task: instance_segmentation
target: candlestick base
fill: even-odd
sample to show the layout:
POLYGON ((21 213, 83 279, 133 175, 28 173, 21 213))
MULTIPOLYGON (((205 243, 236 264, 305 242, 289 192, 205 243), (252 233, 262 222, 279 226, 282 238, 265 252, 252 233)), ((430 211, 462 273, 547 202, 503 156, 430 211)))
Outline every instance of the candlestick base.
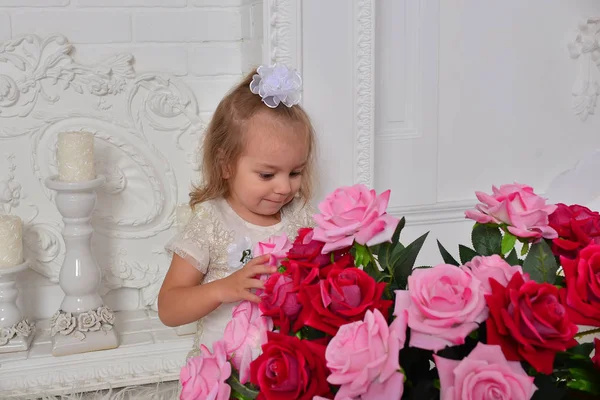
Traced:
POLYGON ((101 306, 96 309, 79 313, 71 313, 60 310, 53 316, 51 321, 52 353, 55 356, 59 356, 111 349, 118 347, 118 339, 116 331, 113 327, 114 323, 114 314, 107 306, 101 306))
POLYGON ((24 351, 28 350, 33 338, 35 325, 26 319, 25 319, 10 327, 0 328, 0 354, 4 353, 24 351))
POLYGON ((62 356, 104 350, 113 349, 118 347, 118 339, 116 330, 106 331, 101 331, 91 332, 87 333, 85 339, 81 340, 73 335, 69 335, 65 336, 61 335, 56 335, 52 341, 52 356, 62 356))
POLYGON ((10 267, 2 267, 0 270, 0 353, 16 352, 28 350, 32 339, 34 335, 34 324, 22 316, 21 312, 16 304, 18 293, 15 283, 17 278, 17 274, 27 269, 30 264, 26 261, 20 264, 10 267))

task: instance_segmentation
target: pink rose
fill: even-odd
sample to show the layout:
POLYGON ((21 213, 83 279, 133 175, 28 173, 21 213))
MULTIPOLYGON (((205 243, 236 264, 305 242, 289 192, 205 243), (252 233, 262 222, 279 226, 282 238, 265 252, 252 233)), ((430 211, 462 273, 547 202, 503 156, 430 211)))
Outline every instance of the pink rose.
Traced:
POLYGON ((231 376, 231 365, 227 360, 224 348, 222 342, 217 342, 213 344, 213 354, 202 344, 200 349, 201 355, 189 359, 186 365, 181 369, 180 376, 180 381, 182 385, 180 400, 203 400, 209 398, 217 400, 228 400, 231 390, 230 386, 225 382, 231 376))
POLYGON ((287 257, 287 252, 291 249, 292 245, 285 233, 280 234, 282 235, 276 235, 269 237, 266 242, 260 242, 255 245, 253 252, 253 257, 270 254, 270 258, 269 265, 274 266, 279 266, 281 260, 287 257))
POLYGON ((415 269, 408 279, 408 290, 395 291, 396 299, 394 315, 398 316, 403 310, 408 310, 408 325, 411 329, 410 346, 429 350, 438 351, 448 346, 464 344, 466 336, 474 330, 487 318, 488 312, 484 295, 484 290, 480 282, 470 271, 461 269, 449 264, 441 264, 435 267, 426 269, 415 269))
POLYGON ((317 225, 314 229, 313 239, 326 243, 322 250, 323 254, 351 246, 355 242, 364 245, 374 245, 390 240, 399 221, 398 219, 386 213, 390 193, 389 189, 378 196, 374 190, 369 190, 362 183, 348 187, 341 187, 330 194, 319 205, 320 214, 316 214, 314 218, 317 225))
POLYGON ((527 375, 518 361, 507 361, 500 347, 496 345, 487 345, 479 342, 467 357, 461 360, 452 360, 433 355, 439 373, 441 389, 441 400, 466 400, 507 399, 523 400, 530 399, 537 389, 533 382, 534 378, 527 375))
POLYGON ((327 366, 331 373, 327 379, 332 385, 342 385, 334 398, 340 400, 347 398, 399 400, 403 393, 403 374, 399 372, 399 352, 404 346, 406 336, 407 316, 404 311, 395 319, 389 327, 383 315, 377 309, 373 311, 367 311, 363 321, 358 321, 341 326, 338 332, 328 344, 325 355, 327 366))
POLYGON ((476 192, 476 196, 482 204, 478 204, 475 210, 469 210, 465 212, 466 217, 483 224, 489 223, 502 224, 507 224, 509 232, 518 237, 539 239, 541 237, 548 239, 557 238, 557 233, 549 224, 549 215, 555 211, 557 205, 547 205, 545 199, 535 194, 532 187, 516 183, 499 186, 500 188, 492 187, 492 196, 482 192, 476 192))
POLYGON ((481 282, 483 288, 484 294, 491 294, 492 292, 489 279, 492 278, 505 287, 516 272, 523 273, 521 265, 511 266, 498 255, 495 254, 490 256, 477 256, 460 268, 468 270, 481 282))
POLYGON ((239 305, 234 308, 232 314, 232 318, 227 325, 225 329, 222 341, 226 353, 233 365, 239 372, 240 381, 243 385, 250 380, 250 363, 260 355, 261 351, 261 346, 267 342, 267 336, 266 332, 273 330, 273 323, 271 319, 262 316, 257 304, 249 301, 242 301, 239 305))

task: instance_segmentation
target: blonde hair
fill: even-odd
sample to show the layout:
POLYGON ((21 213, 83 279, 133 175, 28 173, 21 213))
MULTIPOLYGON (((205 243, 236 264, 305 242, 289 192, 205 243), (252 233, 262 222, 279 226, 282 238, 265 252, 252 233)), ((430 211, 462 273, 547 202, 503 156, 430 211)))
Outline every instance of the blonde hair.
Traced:
POLYGON ((306 203, 312 197, 314 186, 314 155, 316 146, 314 129, 308 115, 300 105, 289 107, 282 104, 275 108, 270 108, 265 105, 259 95, 251 92, 249 86, 253 76, 257 72, 253 70, 221 100, 217 107, 204 135, 202 154, 202 180, 201 184, 192 188, 189 205, 193 208, 197 204, 213 199, 227 196, 229 188, 227 180, 223 177, 223 167, 230 168, 235 174, 235 166, 244 149, 244 135, 252 117, 259 113, 264 113, 283 123, 292 123, 301 125, 308 141, 308 159, 302 174, 302 181, 299 193, 306 203))

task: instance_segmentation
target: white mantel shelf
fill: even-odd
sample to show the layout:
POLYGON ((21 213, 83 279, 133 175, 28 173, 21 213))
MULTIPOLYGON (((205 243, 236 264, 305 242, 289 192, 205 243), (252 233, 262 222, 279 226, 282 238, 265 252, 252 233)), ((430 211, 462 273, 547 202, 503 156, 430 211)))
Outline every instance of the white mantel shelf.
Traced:
POLYGON ((120 346, 116 349, 58 357, 51 356, 51 339, 49 335, 49 320, 36 321, 36 335, 29 351, 12 353, 0 354, 0 399, 10 399, 28 397, 45 394, 54 395, 152 383, 177 380, 188 353, 192 347, 193 335, 181 336, 177 335, 174 329, 162 325, 154 311, 141 310, 117 312, 115 326, 119 333, 120 346))

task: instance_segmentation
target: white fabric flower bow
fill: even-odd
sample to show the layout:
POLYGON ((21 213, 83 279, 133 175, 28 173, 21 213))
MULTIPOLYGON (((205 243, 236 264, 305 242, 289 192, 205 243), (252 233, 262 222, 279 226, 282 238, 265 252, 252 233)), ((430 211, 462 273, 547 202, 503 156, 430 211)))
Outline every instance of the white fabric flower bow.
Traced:
POLYGON ((250 90, 255 94, 259 94, 266 105, 271 108, 276 108, 281 102, 288 107, 292 107, 300 102, 301 96, 302 79, 297 71, 284 65, 275 64, 270 67, 264 66, 259 66, 250 84, 250 90))

